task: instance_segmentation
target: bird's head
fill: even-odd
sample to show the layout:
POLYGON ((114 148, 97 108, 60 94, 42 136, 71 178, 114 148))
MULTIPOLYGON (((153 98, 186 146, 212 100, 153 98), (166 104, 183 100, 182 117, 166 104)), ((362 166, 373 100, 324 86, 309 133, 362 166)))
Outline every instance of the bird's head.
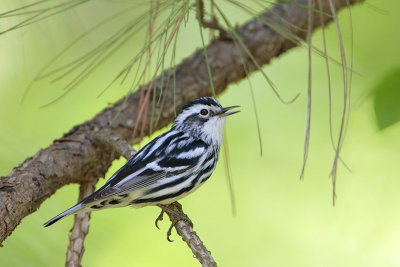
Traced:
POLYGON ((215 99, 208 97, 204 97, 195 100, 183 106, 180 112, 173 123, 173 129, 190 132, 192 136, 199 138, 208 143, 212 143, 220 145, 222 141, 222 135, 224 128, 226 117, 240 111, 235 111, 227 112, 230 110, 240 106, 222 107, 215 99))

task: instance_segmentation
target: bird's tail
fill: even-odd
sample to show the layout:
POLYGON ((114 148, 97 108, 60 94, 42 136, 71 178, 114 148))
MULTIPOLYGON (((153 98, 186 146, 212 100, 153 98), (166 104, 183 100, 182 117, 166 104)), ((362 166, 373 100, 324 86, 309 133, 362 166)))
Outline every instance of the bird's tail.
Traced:
POLYGON ((75 213, 83 208, 82 205, 83 204, 78 203, 78 204, 65 211, 43 224, 44 227, 47 227, 53 224, 63 218, 67 216, 75 213))

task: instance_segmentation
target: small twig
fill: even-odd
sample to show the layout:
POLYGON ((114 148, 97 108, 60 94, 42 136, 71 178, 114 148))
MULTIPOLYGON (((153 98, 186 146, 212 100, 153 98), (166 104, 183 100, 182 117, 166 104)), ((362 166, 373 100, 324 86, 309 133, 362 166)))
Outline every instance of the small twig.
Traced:
MULTIPOLYGON (((184 220, 181 218, 177 218, 175 214, 171 211, 165 210, 170 219, 174 226, 177 232, 187 244, 193 253, 203 266, 212 267, 217 266, 216 263, 212 257, 210 251, 208 251, 201 240, 193 229, 190 219, 184 220)), ((102 129, 94 138, 99 142, 111 146, 113 150, 123 156, 128 160, 137 152, 127 143, 127 141, 120 137, 115 135, 108 129, 102 129)), ((176 211, 180 214, 185 215, 183 212, 182 207, 179 203, 175 202, 168 206, 172 211, 176 211)), ((156 224, 157 228, 157 221, 162 219, 162 217, 157 218, 156 224)))
MULTIPOLYGON (((174 226, 177 232, 182 238, 183 241, 186 242, 189 247, 192 251, 196 258, 199 260, 203 267, 216 267, 217 265, 212 256, 211 257, 211 252, 207 250, 207 249, 197 234, 193 229, 193 225, 192 225, 190 220, 185 220, 177 217, 171 212, 165 210, 171 221, 171 222, 175 222, 174 226)), ((174 202, 167 207, 183 215, 187 215, 183 213, 182 206, 178 202, 174 202)))
MULTIPOLYGON (((210 20, 208 21, 205 20, 205 11, 204 4, 203 0, 198 0, 199 17, 198 18, 200 22, 202 27, 206 29, 217 30, 219 33, 219 37, 224 40, 233 40, 233 38, 219 23, 215 15, 213 13, 210 20)), ((211 8, 215 7, 214 6, 212 2, 211 4, 211 8)))
MULTIPOLYGON (((84 241, 87 234, 88 234, 89 228, 90 212, 87 212, 74 215, 74 224, 70 232, 71 232, 70 239, 67 252, 66 263, 66 267, 81 267, 81 261, 84 251, 84 241)), ((95 187, 98 180, 85 183, 81 183, 80 187, 79 197, 78 201, 82 200, 82 199, 91 194, 95 191, 95 187)))

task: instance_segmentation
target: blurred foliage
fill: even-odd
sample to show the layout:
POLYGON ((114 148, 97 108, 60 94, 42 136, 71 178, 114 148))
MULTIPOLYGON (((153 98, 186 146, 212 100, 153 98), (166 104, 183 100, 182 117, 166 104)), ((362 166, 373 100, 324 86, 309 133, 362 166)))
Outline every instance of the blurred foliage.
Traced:
MULTIPOLYGON (((335 208, 331 204, 331 184, 328 177, 334 153, 330 144, 328 116, 328 98, 325 65, 323 58, 313 56, 313 107, 309 161, 304 181, 298 179, 301 170, 306 114, 307 58, 306 49, 295 49, 276 59, 263 69, 277 85, 282 95, 287 98, 301 92, 300 98, 292 105, 284 105, 279 102, 259 72, 250 77, 260 118, 260 127, 263 138, 263 157, 259 155, 257 129, 248 82, 244 81, 230 86, 220 100, 223 105, 242 105, 242 112, 228 119, 227 126, 233 181, 237 202, 237 217, 232 217, 222 161, 210 180, 198 191, 182 200, 183 207, 194 223, 194 227, 220 266, 399 266, 400 222, 399 176, 400 140, 400 124, 396 124, 383 131, 377 131, 373 99, 365 98, 386 74, 400 65, 398 25, 400 4, 399 0, 367 0, 366 4, 352 7, 354 50, 354 69, 362 75, 353 74, 351 115, 342 155, 351 172, 340 166, 337 187, 338 198, 335 208)), ((0 175, 7 175, 13 168, 77 124, 91 118, 110 103, 124 96, 129 89, 128 85, 114 86, 99 98, 97 97, 126 60, 123 53, 140 48, 141 42, 132 41, 126 50, 115 56, 91 78, 58 102, 45 108, 38 107, 57 97, 62 90, 39 82, 21 106, 20 101, 27 86, 45 62, 49 62, 57 53, 110 10, 117 12, 128 7, 130 1, 101 1, 94 14, 92 2, 82 10, 69 13, 2 35, 0 39, 0 147, 0 175)), ((93 212, 82 266, 199 266, 186 245, 173 233, 174 243, 166 242, 165 233, 170 223, 161 222, 161 231, 154 228, 154 221, 159 212, 158 208, 149 207, 136 210, 125 208, 93 212)), ((60 266, 64 263, 69 230, 72 226, 72 216, 47 229, 42 229, 42 223, 76 203, 79 186, 71 185, 61 189, 43 204, 38 211, 25 218, 0 250, 0 266, 60 266)), ((189 22, 180 33, 176 63, 200 45, 197 24, 189 22)), ((339 109, 333 115, 334 130, 339 124, 342 95, 342 79, 340 67, 332 65, 332 86, 337 92, 333 97, 333 105, 339 109)), ((349 12, 343 10, 339 15, 348 57, 350 52, 349 12)), ((336 31, 332 24, 328 29, 328 52, 335 59, 339 58, 336 31)), ((102 39, 101 31, 87 37, 78 47, 85 49, 102 39)), ((242 12, 226 7, 228 14, 242 19, 242 12)), ((1 1, 0 10, 9 10, 14 1, 1 1)), ((125 162, 121 160, 115 161, 106 178, 125 162)), ((321 34, 319 30, 314 36, 313 43, 321 47, 321 34)), ((152 139, 147 137, 138 147, 152 139)), ((77 47, 71 53, 81 53, 77 47)))
POLYGON ((383 78, 379 82, 373 89, 372 94, 374 98, 374 105, 378 126, 381 130, 386 128, 400 121, 400 68, 395 68, 397 69, 393 70, 383 78))

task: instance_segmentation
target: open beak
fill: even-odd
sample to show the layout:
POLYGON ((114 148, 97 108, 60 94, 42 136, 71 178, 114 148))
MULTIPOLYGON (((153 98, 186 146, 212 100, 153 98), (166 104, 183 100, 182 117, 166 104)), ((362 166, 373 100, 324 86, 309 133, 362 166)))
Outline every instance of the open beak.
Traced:
POLYGON ((239 106, 232 106, 228 107, 222 108, 222 110, 215 115, 217 115, 221 117, 225 117, 236 113, 240 112, 240 110, 228 112, 226 111, 232 110, 230 109, 241 107, 239 106))

